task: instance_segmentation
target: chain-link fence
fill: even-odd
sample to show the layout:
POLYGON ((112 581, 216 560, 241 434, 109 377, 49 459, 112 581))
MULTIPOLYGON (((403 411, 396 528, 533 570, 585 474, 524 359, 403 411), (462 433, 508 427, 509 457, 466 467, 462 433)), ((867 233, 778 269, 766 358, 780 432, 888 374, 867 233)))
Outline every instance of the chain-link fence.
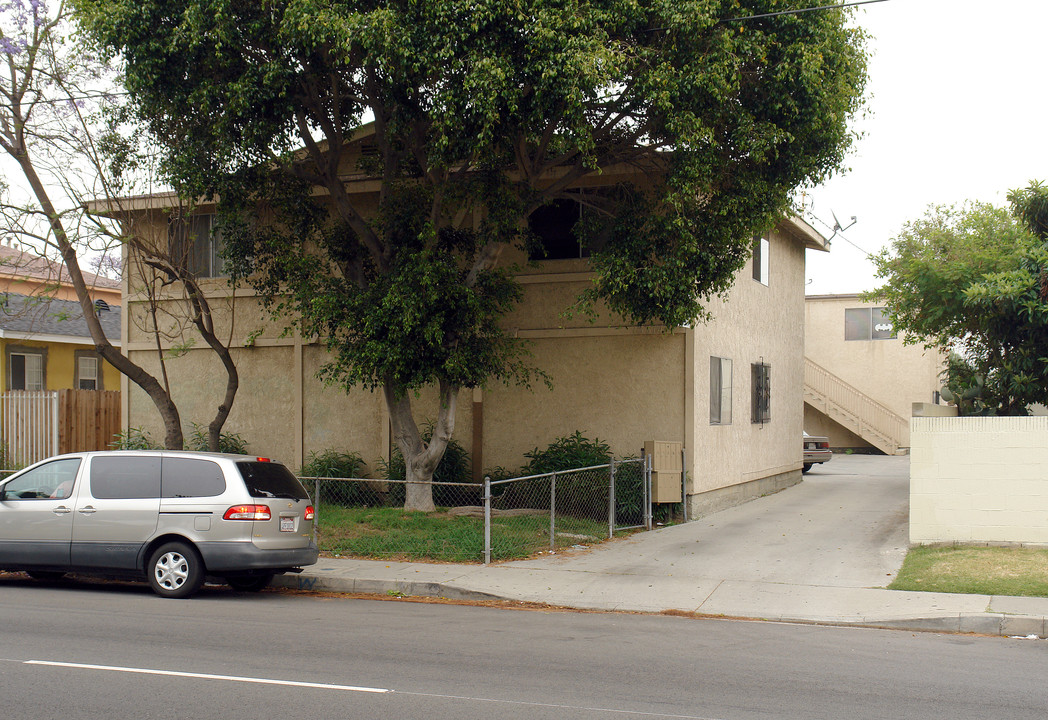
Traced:
POLYGON ((642 458, 535 476, 486 481, 482 484, 432 482, 433 498, 437 513, 403 513, 406 481, 301 477, 312 490, 316 509, 314 529, 320 549, 335 554, 392 559, 429 559, 460 562, 486 562, 526 558, 536 553, 598 542, 632 528, 651 527, 650 464, 642 458))

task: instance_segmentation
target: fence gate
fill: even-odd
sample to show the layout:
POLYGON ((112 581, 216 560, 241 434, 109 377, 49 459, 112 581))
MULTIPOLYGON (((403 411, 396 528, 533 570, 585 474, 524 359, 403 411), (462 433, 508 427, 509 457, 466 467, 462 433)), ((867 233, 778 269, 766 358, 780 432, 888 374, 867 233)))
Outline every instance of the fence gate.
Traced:
POLYGON ((58 391, 10 391, 0 395, 0 423, 6 455, 5 470, 24 466, 58 453, 58 391))

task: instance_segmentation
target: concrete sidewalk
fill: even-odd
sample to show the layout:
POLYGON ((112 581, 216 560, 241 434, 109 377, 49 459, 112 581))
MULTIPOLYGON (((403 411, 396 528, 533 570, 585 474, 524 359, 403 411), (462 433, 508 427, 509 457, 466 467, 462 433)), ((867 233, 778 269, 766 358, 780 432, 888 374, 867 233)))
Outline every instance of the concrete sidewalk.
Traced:
POLYGON ((486 566, 324 558, 301 574, 277 577, 275 585, 304 590, 439 597, 468 600, 509 600, 593 610, 640 612, 672 612, 785 621, 1013 636, 1048 636, 1048 599, 892 591, 883 589, 898 570, 906 551, 908 458, 842 456, 808 475, 802 485, 693 522, 639 534, 589 549, 563 551, 533 559, 486 566))

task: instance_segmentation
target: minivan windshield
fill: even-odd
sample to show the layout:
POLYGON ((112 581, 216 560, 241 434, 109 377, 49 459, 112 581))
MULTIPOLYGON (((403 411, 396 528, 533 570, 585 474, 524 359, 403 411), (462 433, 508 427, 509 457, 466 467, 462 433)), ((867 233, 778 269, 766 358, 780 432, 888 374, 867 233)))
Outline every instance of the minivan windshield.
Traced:
POLYGON ((250 461, 243 461, 235 463, 251 496, 257 498, 283 498, 295 500, 308 500, 308 494, 299 480, 284 466, 278 463, 250 461))

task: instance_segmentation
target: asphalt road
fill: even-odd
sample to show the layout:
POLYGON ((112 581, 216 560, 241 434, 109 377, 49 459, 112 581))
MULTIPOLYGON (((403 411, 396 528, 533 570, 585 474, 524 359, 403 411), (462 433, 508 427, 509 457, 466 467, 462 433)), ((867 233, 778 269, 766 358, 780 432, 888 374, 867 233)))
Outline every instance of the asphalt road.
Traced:
POLYGON ((15 575, 0 576, 0 679, 5 717, 34 719, 257 718, 544 718, 693 718, 737 720, 756 718, 950 718, 1043 718, 1048 716, 1048 695, 1042 691, 1048 665, 1047 641, 974 637, 643 615, 527 611, 285 594, 273 591, 251 596, 208 586, 196 600, 175 601, 156 598, 142 585, 87 583, 46 587, 15 575))

